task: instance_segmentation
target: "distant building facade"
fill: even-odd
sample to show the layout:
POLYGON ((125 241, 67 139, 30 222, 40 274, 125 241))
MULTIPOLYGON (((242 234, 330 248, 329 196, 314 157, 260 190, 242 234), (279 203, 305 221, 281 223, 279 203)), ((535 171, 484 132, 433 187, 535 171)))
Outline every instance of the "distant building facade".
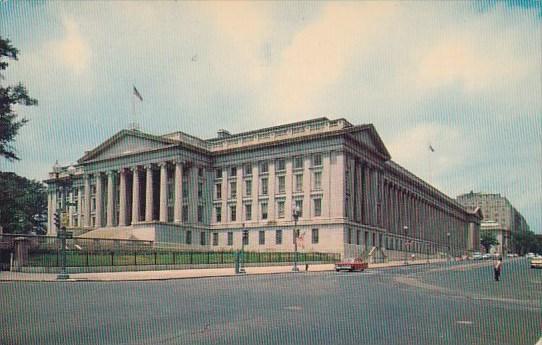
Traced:
POLYGON ((376 247, 391 251, 404 250, 423 253, 450 250, 458 253, 478 249, 480 214, 469 210, 392 161, 387 149, 372 125, 353 125, 344 119, 319 118, 300 122, 236 134, 220 130, 217 137, 205 140, 180 132, 157 136, 134 130, 122 130, 91 151, 85 153, 74 167, 55 166, 46 182, 49 187, 49 234, 57 233, 51 217, 58 210, 67 209, 68 228, 83 229, 85 237, 148 240, 160 243, 178 243, 195 249, 234 250, 242 246, 242 230, 248 230, 246 250, 277 251, 292 251, 295 225, 291 210, 296 206, 301 213, 296 227, 300 230, 300 247, 302 251, 346 253, 351 246, 366 248, 376 247), (61 187, 68 180, 73 182, 70 190, 61 187))
POLYGON ((511 204, 507 198, 499 194, 485 193, 476 193, 472 192, 457 196, 457 201, 468 208, 474 208, 478 207, 482 210, 483 218, 481 226, 481 230, 494 231, 499 242, 497 249, 499 253, 507 253, 511 248, 511 239, 515 233, 528 231, 530 228, 523 215, 511 204))

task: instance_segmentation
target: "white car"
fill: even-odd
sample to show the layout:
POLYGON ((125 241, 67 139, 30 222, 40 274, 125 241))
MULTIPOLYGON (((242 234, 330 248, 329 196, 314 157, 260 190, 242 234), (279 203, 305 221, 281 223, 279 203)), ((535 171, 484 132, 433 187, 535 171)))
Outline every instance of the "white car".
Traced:
POLYGON ((477 252, 475 253, 473 253, 472 258, 474 260, 481 260, 483 259, 483 255, 481 253, 477 252))
POLYGON ((526 254, 526 258, 530 258, 528 259, 535 257, 535 254, 531 252, 526 254))
POLYGON ((536 256, 532 258, 530 262, 530 267, 533 268, 542 268, 542 256, 536 256))

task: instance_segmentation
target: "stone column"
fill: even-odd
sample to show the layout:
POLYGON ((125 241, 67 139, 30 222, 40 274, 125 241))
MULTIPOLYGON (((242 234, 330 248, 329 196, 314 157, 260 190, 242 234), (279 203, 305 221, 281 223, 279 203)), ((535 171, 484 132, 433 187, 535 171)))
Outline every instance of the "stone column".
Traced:
POLYGON ((77 202, 77 226, 80 228, 84 227, 83 226, 82 222, 83 208, 83 189, 81 188, 77 188, 78 201, 77 202))
POLYGON ((140 220, 140 199, 139 170, 137 166, 132 168, 133 176, 132 181, 133 179, 132 188, 132 224, 138 223, 140 220))
POLYGON ((159 221, 165 223, 168 219, 167 196, 168 191, 167 180, 167 163, 163 161, 160 165, 160 194, 159 217, 159 221))
POLYGON ((120 183, 119 190, 120 188, 119 203, 119 221, 118 225, 121 226, 126 226, 127 224, 126 220, 127 216, 127 199, 126 172, 126 168, 125 170, 124 168, 120 170, 120 183))
POLYGON ((354 220, 357 222, 362 222, 362 202, 361 171, 361 164, 357 159, 355 162, 354 171, 355 175, 354 190, 353 197, 354 195, 354 220))
POLYGON ((362 205, 363 209, 362 220, 363 224, 370 224, 370 179, 368 166, 366 162, 365 162, 362 167, 362 205))
POLYGON ((102 227, 103 225, 103 184, 102 177, 101 173, 97 173, 96 176, 96 203, 95 216, 96 228, 102 227))
POLYGON ((145 166, 146 172, 146 198, 145 217, 145 221, 150 223, 153 219, 153 178, 152 165, 147 165, 145 166))
POLYGON ((115 197, 115 192, 114 185, 115 181, 114 177, 114 171, 109 171, 107 172, 108 180, 108 184, 107 189, 108 187, 107 204, 107 227, 113 227, 114 225, 115 200, 114 195, 115 197))
POLYGON ((91 207, 90 186, 90 176, 88 175, 84 175, 84 226, 86 227, 90 227, 91 225, 91 207))
POLYGON ((182 178, 183 170, 183 166, 181 162, 175 162, 175 166, 174 199, 174 223, 181 223, 182 219, 182 186, 183 176, 182 178))

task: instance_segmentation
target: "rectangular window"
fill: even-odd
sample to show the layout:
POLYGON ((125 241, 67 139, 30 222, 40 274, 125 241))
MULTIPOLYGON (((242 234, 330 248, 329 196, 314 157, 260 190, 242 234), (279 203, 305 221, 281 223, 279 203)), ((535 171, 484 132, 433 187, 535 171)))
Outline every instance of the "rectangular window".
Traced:
POLYGON ((302 192, 303 190, 303 176, 302 174, 298 174, 296 175, 295 176, 295 192, 302 192))
POLYGON ((200 245, 206 245, 206 233, 204 232, 200 232, 200 245))
POLYGON ((319 243, 319 230, 317 228, 313 228, 312 231, 312 243, 315 244, 319 243))
POLYGON ((261 195, 268 195, 268 178, 262 178, 261 181, 261 195))
POLYGON ((286 167, 285 169, 285 160, 283 159, 278 159, 276 162, 276 171, 285 171, 286 167))
POLYGON ((322 188, 321 182, 322 178, 322 172, 320 171, 316 171, 313 175, 313 190, 321 190, 322 188))
POLYGON ((356 243, 357 245, 361 245, 361 230, 357 230, 356 239, 356 243))
POLYGON ((188 182, 187 180, 183 180, 182 185, 182 197, 184 198, 188 198, 188 182))
POLYGON ((285 201, 280 200, 280 201, 277 202, 278 216, 278 218, 284 218, 285 216, 285 201))
POLYGON ((203 223, 203 206, 199 205, 198 204, 197 211, 197 221, 201 223, 202 221, 203 223))
POLYGON ((260 205, 261 211, 261 219, 264 220, 268 218, 268 204, 266 203, 261 203, 261 207, 260 205))
POLYGON ((198 175, 199 177, 203 177, 203 175, 204 169, 202 168, 198 168, 198 175))
POLYGON ((216 206, 215 211, 216 222, 219 223, 221 222, 221 207, 217 207, 216 206))
POLYGON ((247 220, 251 220, 252 216, 252 210, 251 206, 253 205, 249 204, 246 204, 245 207, 245 219, 247 220))
POLYGON ((282 244, 282 230, 278 229, 280 230, 276 230, 275 239, 276 244, 278 245, 282 244))
POLYGON ((303 158, 300 156, 294 158, 294 169, 302 169, 303 167, 303 158))
POLYGON ((187 232, 186 230, 186 244, 191 244, 192 242, 192 233, 189 229, 187 232))
POLYGON ((215 191, 216 199, 218 200, 222 199, 222 185, 223 184, 219 183, 215 185, 215 191))
POLYGON ((319 198, 313 200, 314 206, 314 216, 317 217, 321 216, 321 199, 319 198))
POLYGON ((233 232, 228 232, 227 235, 227 244, 228 246, 232 246, 233 244, 233 232))
POLYGON ((249 232, 247 231, 243 231, 242 240, 243 245, 248 245, 249 243, 249 232))
POLYGON ((236 207, 237 206, 234 205, 230 206, 230 221, 236 221, 236 207))
POLYGON ((218 246, 218 244, 219 234, 215 232, 214 234, 213 232, 213 246, 218 246))
POLYGON ((245 164, 243 167, 243 175, 246 176, 251 176, 252 174, 252 165, 250 164, 245 164))
POLYGON ((348 228, 347 231, 347 243, 350 244, 352 243, 351 239, 351 235, 352 233, 350 228, 348 228))
POLYGON ((264 245, 265 243, 265 231, 259 231, 259 245, 264 245))
POLYGON ((237 186, 236 182, 231 182, 230 185, 230 198, 236 198, 237 186))
POLYGON ((313 167, 317 167, 322 166, 322 155, 320 154, 314 154, 312 158, 312 165, 313 167))
POLYGON ((298 199, 296 200, 295 201, 295 206, 299 211, 299 217, 302 217, 303 211, 303 201, 302 199, 298 199))
POLYGON ((278 189, 278 193, 280 194, 284 194, 285 192, 285 176, 278 176, 277 179, 278 189))
POLYGON ((250 195, 251 197, 252 185, 252 180, 245 180, 245 196, 249 197, 250 195))
POLYGON ((218 179, 222 178, 222 170, 223 169, 219 168, 215 170, 216 174, 216 178, 218 179))
POLYGON ((182 208, 182 218, 183 222, 188 222, 188 205, 183 205, 182 208))
POLYGON ((236 177, 237 171, 236 167, 231 167, 230 170, 230 176, 228 177, 234 178, 232 177, 236 177))
POLYGON ((261 161, 259 165, 259 173, 262 174, 268 173, 268 162, 266 161, 261 161))
POLYGON ((198 182, 198 198, 202 198, 203 194, 203 182, 198 182))

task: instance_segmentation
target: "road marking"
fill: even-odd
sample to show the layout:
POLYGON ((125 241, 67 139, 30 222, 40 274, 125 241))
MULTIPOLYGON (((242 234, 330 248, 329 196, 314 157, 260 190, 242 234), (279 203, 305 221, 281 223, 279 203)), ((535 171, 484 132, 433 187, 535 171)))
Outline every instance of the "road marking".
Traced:
POLYGON ((461 324, 470 325, 474 323, 472 321, 460 320, 461 321, 456 321, 456 323, 461 324))
POLYGON ((298 311, 304 309, 300 306, 288 306, 283 309, 290 310, 298 311))

